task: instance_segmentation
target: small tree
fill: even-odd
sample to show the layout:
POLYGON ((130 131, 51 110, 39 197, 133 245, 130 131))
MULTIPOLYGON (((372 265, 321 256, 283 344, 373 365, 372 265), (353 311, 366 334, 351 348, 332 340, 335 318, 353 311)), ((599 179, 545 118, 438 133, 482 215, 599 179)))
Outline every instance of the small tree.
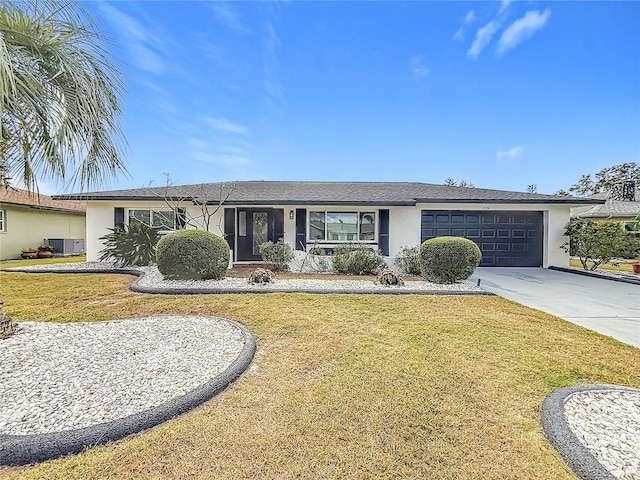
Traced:
MULTIPOLYGON (((220 210, 236 188, 235 183, 220 183, 217 191, 210 190, 205 184, 201 184, 182 188, 178 194, 175 194, 174 183, 168 173, 165 173, 166 183, 163 196, 165 204, 173 211, 182 211, 184 226, 207 231, 211 231, 210 226, 213 219, 220 210), (194 213, 185 208, 188 203, 197 207, 198 212, 194 213)), ((218 227, 220 234, 224 236, 224 230, 219 222, 218 227)))
POLYGON ((464 179, 459 180, 461 181, 457 181, 452 177, 447 177, 444 182, 444 185, 449 186, 455 186, 469 188, 475 188, 475 185, 471 182, 464 179))
POLYGON ((570 238, 570 242, 565 242, 560 248, 579 258, 584 269, 594 271, 603 263, 608 263, 611 259, 623 256, 628 247, 628 236, 625 232, 620 222, 611 220, 596 221, 591 219, 574 219, 566 225, 564 234, 570 238), (592 261, 592 266, 587 265, 592 261))

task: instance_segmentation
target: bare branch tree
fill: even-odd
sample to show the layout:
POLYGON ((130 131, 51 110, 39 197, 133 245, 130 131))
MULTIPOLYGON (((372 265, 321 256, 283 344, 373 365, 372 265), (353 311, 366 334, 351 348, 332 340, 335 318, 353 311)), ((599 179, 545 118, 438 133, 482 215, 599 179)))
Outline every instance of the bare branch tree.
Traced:
MULTIPOLYGON (((180 195, 172 194, 171 188, 175 186, 169 173, 164 173, 166 179, 166 183, 163 198, 168 207, 181 218, 175 220, 181 222, 183 226, 210 231, 212 221, 236 188, 235 182, 231 183, 221 182, 217 191, 213 191, 204 184, 195 185, 190 191, 181 191, 180 195), (196 215, 185 207, 190 204, 199 208, 196 215)), ((219 232, 224 236, 224 230, 222 224, 222 216, 217 225, 219 232)))

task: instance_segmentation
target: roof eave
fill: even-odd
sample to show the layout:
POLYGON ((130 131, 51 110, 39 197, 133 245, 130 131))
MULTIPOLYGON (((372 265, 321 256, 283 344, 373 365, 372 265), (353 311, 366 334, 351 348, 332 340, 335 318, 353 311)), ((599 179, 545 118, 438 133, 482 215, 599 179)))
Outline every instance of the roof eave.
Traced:
POLYGON ((422 198, 417 199, 417 203, 456 203, 461 204, 466 203, 479 204, 483 203, 490 204, 555 204, 574 205, 576 206, 602 204, 606 202, 595 200, 583 201, 576 201, 576 199, 494 199, 476 199, 444 198, 422 198))

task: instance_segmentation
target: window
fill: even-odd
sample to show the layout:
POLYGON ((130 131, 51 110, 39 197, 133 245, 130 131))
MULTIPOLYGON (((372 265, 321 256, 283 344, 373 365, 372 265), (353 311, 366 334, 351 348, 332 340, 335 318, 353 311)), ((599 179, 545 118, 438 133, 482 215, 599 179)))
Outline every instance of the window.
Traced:
POLYGON ((137 210, 129 210, 128 213, 129 225, 132 222, 139 222, 149 226, 163 230, 176 230, 176 212, 169 210, 135 209, 137 210))
POLYGON ((314 240, 336 242, 346 242, 375 241, 375 212, 329 212, 311 211, 309 214, 309 236, 310 240, 314 240))
POLYGON ((0 232, 5 232, 6 230, 6 211, 4 210, 0 210, 0 232))

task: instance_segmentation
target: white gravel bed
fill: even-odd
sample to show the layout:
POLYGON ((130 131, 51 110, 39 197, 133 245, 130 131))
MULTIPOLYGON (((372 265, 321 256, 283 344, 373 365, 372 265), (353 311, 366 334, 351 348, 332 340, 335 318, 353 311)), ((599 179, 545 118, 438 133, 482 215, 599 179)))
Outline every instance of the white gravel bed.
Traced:
POLYGON ((564 402, 564 414, 569 427, 584 446, 617 480, 640 480, 640 392, 629 390, 590 390, 571 394, 564 402))
MULTIPOLYGON (((483 290, 470 284, 462 283, 447 285, 437 284, 425 281, 406 281, 404 286, 385 286, 376 284, 372 281, 352 279, 346 280, 296 279, 277 279, 277 273, 274 283, 255 285, 250 285, 245 278, 225 278, 221 280, 165 280, 155 266, 131 268, 146 273, 137 283, 140 287, 182 290, 191 288, 234 291, 247 289, 259 291, 270 290, 276 291, 280 290, 315 291, 325 290, 364 291, 460 291, 479 292, 483 290)), ((26 270, 41 271, 54 270, 58 271, 67 270, 71 272, 75 270, 97 270, 114 268, 113 264, 105 262, 78 262, 76 263, 48 264, 36 265, 20 268, 26 270)))
POLYGON ((244 345, 244 336, 237 326, 223 319, 207 317, 158 316, 141 319, 69 324, 34 322, 20 322, 16 333, 7 339, 0 340, 0 434, 21 435, 56 432, 86 427, 139 413, 183 395, 208 382, 227 368, 236 360, 244 345))

